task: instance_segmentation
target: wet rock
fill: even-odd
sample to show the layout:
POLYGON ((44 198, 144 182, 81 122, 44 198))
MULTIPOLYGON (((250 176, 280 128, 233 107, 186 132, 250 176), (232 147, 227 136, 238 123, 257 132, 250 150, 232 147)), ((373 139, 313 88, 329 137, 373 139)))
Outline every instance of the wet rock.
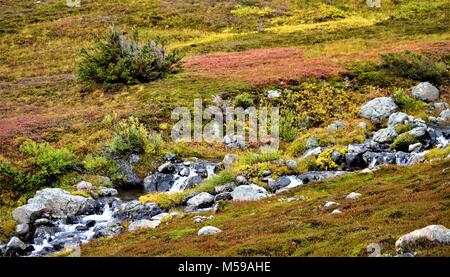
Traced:
POLYGON ((89 227, 85 225, 80 225, 75 228, 77 232, 78 231, 82 231, 81 232, 89 230, 89 227))
POLYGON ((369 150, 367 149, 366 145, 362 144, 351 144, 347 146, 348 150, 348 153, 357 154, 357 155, 365 153, 365 152, 369 150))
POLYGON ((279 90, 268 90, 267 93, 267 97, 270 98, 277 98, 281 97, 281 91, 279 90))
POLYGON ((262 176, 265 177, 270 176, 272 172, 269 170, 265 170, 262 172, 262 176))
POLYGON ((338 210, 340 209, 336 209, 332 211, 331 214, 334 215, 342 214, 342 211, 338 210))
POLYGON ((420 143, 416 143, 408 146, 408 151, 411 152, 419 152, 423 150, 423 146, 422 143, 418 142, 420 143))
POLYGON ((224 192, 217 194, 214 198, 214 202, 221 201, 225 201, 232 200, 232 196, 230 192, 224 192))
POLYGON ((58 227, 51 227, 45 226, 41 226, 37 228, 36 229, 34 235, 35 238, 43 238, 47 239, 53 236, 59 231, 60 231, 58 227))
POLYGON ((354 200, 358 199, 363 195, 361 194, 356 192, 352 192, 346 196, 346 199, 354 200))
POLYGON ((440 113, 439 118, 439 120, 443 121, 447 121, 450 120, 450 109, 445 109, 447 110, 444 110, 440 113))
POLYGON ((340 151, 334 150, 333 150, 331 155, 331 159, 338 165, 340 165, 345 162, 345 154, 341 153, 340 151))
POLYGON ((97 193, 98 197, 110 197, 118 195, 118 191, 116 189, 112 188, 103 187, 99 187, 97 190, 97 193))
POLYGON ((166 162, 158 167, 158 172, 167 174, 171 174, 175 172, 175 166, 171 163, 173 162, 166 162))
POLYGON ((225 192, 229 192, 233 191, 236 186, 234 182, 230 182, 223 185, 217 186, 214 189, 216 194, 219 194, 225 192))
POLYGON ((283 188, 288 186, 291 182, 291 179, 287 176, 282 176, 273 181, 274 182, 269 182, 269 187, 271 191, 276 191, 283 188))
POLYGON ((98 207, 97 203, 93 199, 72 195, 68 192, 58 188, 48 188, 37 191, 34 197, 28 200, 28 204, 18 208, 13 213, 13 217, 20 223, 29 223, 33 221, 43 214, 44 211, 57 218, 65 218, 71 215, 83 214, 95 212, 98 207))
POLYGON ((185 183, 186 185, 181 189, 183 190, 191 188, 193 188, 198 184, 202 183, 203 181, 202 177, 198 176, 193 176, 188 178, 185 183))
POLYGON ((174 178, 172 174, 167 174, 161 173, 157 172, 159 173, 152 174, 148 176, 145 178, 143 183, 145 191, 152 192, 162 192, 169 191, 172 186, 174 182, 174 178))
POLYGON ((204 226, 206 227, 202 227, 198 232, 198 236, 208 235, 212 235, 217 234, 223 231, 213 226, 204 226))
POLYGON ((87 220, 86 222, 85 220, 85 225, 90 228, 90 227, 94 227, 96 223, 96 221, 94 220, 87 220))
POLYGON ((367 119, 371 120, 374 124, 380 124, 383 120, 387 118, 396 111, 397 111, 398 107, 390 97, 380 97, 372 100, 363 105, 360 110, 360 116, 367 119))
POLYGON ((35 227, 44 226, 50 226, 50 227, 54 225, 54 223, 47 218, 41 218, 34 221, 34 225, 35 227))
POLYGON ((365 162, 369 167, 370 168, 375 166, 379 164, 395 164, 396 162, 396 154, 393 152, 374 152, 368 151, 362 155, 362 157, 365 162))
POLYGON ((235 154, 226 154, 222 162, 225 168, 226 169, 230 168, 234 165, 238 158, 239 157, 235 154))
POLYGON ((118 210, 115 214, 116 217, 122 220, 132 220, 147 219, 152 217, 163 212, 156 204, 152 203, 147 203, 143 204, 136 200, 131 201, 121 205, 118 210))
POLYGON ((206 192, 201 192, 188 200, 187 203, 188 206, 191 206, 199 208, 203 208, 210 207, 214 202, 214 196, 206 192))
POLYGON ((141 161, 141 157, 137 154, 131 154, 130 157, 130 164, 139 164, 141 161))
POLYGON ((331 124, 327 126, 327 130, 330 131, 335 131, 344 127, 344 123, 342 121, 336 120, 338 121, 335 121, 331 124))
POLYGON ((244 185, 248 184, 248 183, 247 179, 243 176, 237 176, 236 178, 236 182, 240 185, 244 185))
POLYGON ((207 220, 207 217, 203 216, 195 216, 193 222, 196 223, 201 223, 207 220))
POLYGON ((115 161, 118 168, 119 172, 123 177, 122 183, 123 181, 124 185, 134 186, 138 186, 142 185, 142 178, 137 175, 134 171, 132 165, 128 162, 121 159, 119 159, 115 161))
POLYGON ((115 236, 123 232, 124 230, 123 226, 121 224, 120 220, 115 219, 108 222, 105 228, 99 229, 95 231, 94 238, 105 237, 110 238, 115 236))
POLYGON ((319 147, 319 142, 317 138, 315 137, 311 137, 306 140, 306 146, 305 146, 307 150, 312 149, 319 147))
POLYGON ((286 160, 286 165, 289 169, 293 169, 297 168, 298 164, 297 163, 295 160, 288 160, 287 162, 286 160))
POLYGON ((365 168, 367 165, 367 163, 363 160, 362 155, 354 153, 349 153, 345 154, 345 163, 347 167, 352 169, 357 168, 365 168))
POLYGON ((265 189, 254 184, 249 184, 251 185, 242 185, 235 188, 231 194, 232 197, 234 201, 253 201, 262 199, 268 197, 268 193, 265 189))
POLYGON ((77 184, 76 185, 76 189, 79 191, 86 191, 84 192, 91 191, 93 189, 93 185, 91 183, 84 181, 82 181, 77 184))
POLYGON ((322 154, 323 148, 321 147, 317 147, 306 151, 302 156, 303 159, 311 156, 318 156, 321 152, 322 154))
POLYGON ((324 206, 325 208, 329 208, 330 207, 339 205, 339 203, 331 201, 329 201, 325 203, 324 206))
POLYGON ((374 141, 379 143, 386 144, 391 143, 397 135, 397 133, 395 129, 391 127, 386 128, 382 129, 381 129, 374 133, 373 138, 374 141))
POLYGON ((133 231, 137 229, 146 229, 151 228, 153 229, 157 227, 161 224, 161 221, 157 220, 153 220, 141 219, 143 220, 138 220, 131 223, 130 224, 128 227, 128 231, 133 231))
POLYGON ((28 246, 21 240, 17 237, 12 237, 6 246, 6 255, 9 256, 18 256, 23 255, 27 252, 28 246))
POLYGON ((443 110, 448 109, 449 106, 448 103, 444 102, 436 102, 438 103, 434 103, 433 105, 435 109, 439 110, 443 110))
POLYGON ((172 153, 168 153, 164 155, 163 158, 166 161, 172 161, 172 162, 176 160, 176 154, 172 153))
POLYGON ((15 230, 16 234, 20 237, 25 237, 28 233, 30 230, 30 226, 27 224, 18 224, 17 226, 16 224, 15 230))
POLYGON ((434 245, 450 245, 450 230, 442 225, 430 225, 424 228, 416 230, 401 237, 396 241, 395 245, 398 253, 413 252, 415 248, 423 246, 434 245))
POLYGON ((337 177, 342 175, 345 174, 345 171, 312 171, 296 176, 296 179, 300 181, 302 184, 306 184, 310 182, 314 182, 326 179, 331 178, 337 177))
POLYGON ((192 198, 199 194, 201 192, 195 191, 197 192, 193 192, 184 197, 183 202, 182 200, 182 205, 185 206, 189 205, 186 203, 192 198))
POLYGON ((46 207, 41 203, 30 203, 25 205, 24 205, 17 208, 13 211, 12 215, 15 220, 21 224, 26 224, 34 222, 37 219, 47 211, 46 207))
POLYGON ((388 121, 388 126, 392 126, 393 127, 399 124, 403 124, 403 123, 408 121, 409 117, 408 115, 402 112, 397 112, 390 115, 388 121))
POLYGON ((428 82, 423 82, 412 88, 412 95, 417 98, 423 101, 428 102, 433 102, 438 100, 440 95, 438 89, 428 82))

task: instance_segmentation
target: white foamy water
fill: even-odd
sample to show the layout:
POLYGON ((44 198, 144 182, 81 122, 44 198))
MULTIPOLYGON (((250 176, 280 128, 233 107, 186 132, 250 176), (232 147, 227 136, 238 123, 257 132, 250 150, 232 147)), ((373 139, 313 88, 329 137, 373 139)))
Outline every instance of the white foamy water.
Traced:
MULTIPOLYGON (((176 178, 173 185, 172 186, 168 192, 168 193, 172 193, 181 191, 185 190, 187 183, 186 183, 189 179, 193 177, 198 176, 198 174, 194 168, 187 168, 185 169, 190 171, 188 176, 182 176, 178 174, 174 174, 174 178, 176 178)), ((206 165, 207 176, 206 180, 215 175, 214 171, 215 167, 215 165, 206 165)))

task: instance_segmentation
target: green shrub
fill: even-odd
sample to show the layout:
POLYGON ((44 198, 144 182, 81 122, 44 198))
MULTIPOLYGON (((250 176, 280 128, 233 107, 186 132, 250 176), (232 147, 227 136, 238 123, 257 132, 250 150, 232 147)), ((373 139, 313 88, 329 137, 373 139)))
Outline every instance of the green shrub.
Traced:
POLYGON ((166 53, 163 41, 159 39, 146 42, 143 46, 139 45, 138 33, 136 31, 131 38, 127 37, 112 29, 107 35, 100 37, 96 37, 96 47, 90 51, 82 48, 81 53, 83 58, 79 66, 77 73, 77 77, 79 81, 87 83, 96 83, 105 85, 105 87, 109 87, 113 84, 121 83, 124 84, 131 84, 148 82, 163 78, 172 71, 180 59, 179 55, 175 52, 166 53))
POLYGON ((250 94, 246 93, 244 93, 235 97, 234 101, 234 105, 237 107, 241 107, 245 109, 249 107, 253 106, 254 102, 253 103, 253 98, 250 94))
POLYGON ((381 55, 383 62, 381 66, 388 72, 394 75, 420 81, 428 81, 438 85, 442 83, 444 78, 448 75, 445 63, 435 61, 420 54, 418 54, 408 51, 401 53, 389 53, 381 55))
POLYGON ((118 170, 116 164, 111 160, 105 157, 99 156, 94 156, 90 154, 85 157, 82 163, 85 169, 88 174, 96 175, 109 176, 113 176, 118 173, 117 172, 118 170))
POLYGON ((408 133, 403 133, 394 139, 393 143, 390 146, 391 149, 394 149, 398 151, 408 151, 409 144, 410 145, 419 142, 415 137, 408 133))
POLYGON ((242 157, 242 162, 245 164, 250 165, 258 163, 273 161, 278 159, 282 156, 280 152, 276 152, 260 153, 246 152, 242 157))
POLYGON ((425 102, 418 100, 415 98, 406 93, 403 89, 397 89, 394 93, 392 97, 394 102, 398 105, 401 110, 409 114, 410 113, 414 113, 426 110, 427 106, 428 106, 425 102))
POLYGON ((107 144, 108 152, 125 156, 134 153, 140 153, 159 154, 161 148, 164 143, 159 135, 150 135, 146 127, 140 122, 138 118, 132 116, 122 120, 115 126, 115 137, 107 144))
POLYGON ((332 159, 332 154, 335 150, 341 153, 345 154, 348 150, 345 148, 327 148, 321 153, 319 155, 316 161, 318 168, 322 170, 335 170, 339 167, 338 166, 332 159))
POLYGON ((45 179, 39 176, 33 176, 32 174, 18 171, 13 168, 9 165, 2 162, 0 162, 0 192, 7 192, 15 194, 19 196, 39 188, 45 184, 45 179))
POLYGON ((435 148, 428 151, 425 155, 425 159, 428 161, 430 161, 434 159, 438 159, 445 158, 449 155, 450 155, 450 145, 446 146, 448 147, 442 148, 435 148))
POLYGON ((41 143, 37 143, 31 140, 28 140, 20 145, 20 151, 29 157, 29 161, 34 168, 36 174, 42 178, 49 182, 53 181, 56 177, 61 175, 67 172, 75 163, 75 155, 71 151, 66 148, 57 149, 52 147, 47 142, 41 143))
POLYGON ((203 184, 198 185, 194 190, 197 191, 207 192, 210 193, 214 193, 214 188, 217 186, 225 184, 231 182, 235 181, 235 177, 230 170, 224 170, 219 173, 219 174, 215 175, 210 178, 205 180, 203 184))
POLYGON ((299 131, 298 125, 298 122, 300 122, 301 118, 300 116, 291 110, 287 109, 285 109, 281 111, 280 120, 280 135, 282 139, 289 142, 294 140, 297 136, 299 131))
POLYGON ((408 122, 405 124, 402 123, 395 126, 395 131, 396 129, 397 134, 401 134, 409 131, 413 129, 413 125, 410 123, 408 122))

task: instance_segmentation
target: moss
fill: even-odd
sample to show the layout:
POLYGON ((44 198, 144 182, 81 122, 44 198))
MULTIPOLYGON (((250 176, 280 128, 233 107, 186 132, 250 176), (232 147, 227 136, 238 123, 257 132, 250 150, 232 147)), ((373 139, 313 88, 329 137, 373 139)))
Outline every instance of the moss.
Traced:
POLYGON ((139 200, 141 203, 145 203, 150 202, 155 203, 162 209, 169 209, 173 207, 179 206, 181 205, 184 198, 192 191, 188 190, 185 191, 172 193, 170 193, 160 192, 147 194, 140 197, 139 200))
POLYGON ((394 149, 398 151, 408 151, 408 149, 409 145, 414 144, 419 142, 415 137, 408 133, 403 133, 394 139, 393 143, 390 146, 391 149, 394 149))
POLYGON ((419 116, 424 116, 422 115, 426 114, 426 110, 428 106, 425 102, 418 100, 415 98, 406 93, 405 90, 401 89, 397 89, 394 93, 392 97, 395 103, 399 106, 400 110, 408 114, 419 116))
POLYGON ((72 191, 71 194, 75 196, 81 196, 87 198, 92 198, 92 197, 88 192, 82 191, 72 191))
POLYGON ((446 158, 449 154, 450 156, 450 145, 446 146, 448 147, 442 148, 437 148, 429 150, 425 155, 425 159, 428 161, 430 161, 435 159, 439 159, 446 158))
POLYGON ((179 230, 175 230, 168 233, 165 237, 168 240, 175 240, 180 239, 185 237, 190 236, 196 233, 197 231, 198 230, 193 228, 189 228, 187 229, 179 230))
POLYGON ((409 122, 405 123, 407 124, 403 123, 399 124, 395 126, 395 131, 396 129, 397 134, 401 134, 409 131, 413 129, 413 125, 409 122))
POLYGON ((238 107, 241 107, 245 109, 254 105, 253 97, 249 94, 247 93, 243 93, 245 94, 241 94, 235 97, 234 101, 234 105, 238 107))
POLYGON ((339 167, 338 166, 332 159, 332 154, 335 150, 343 154, 347 153, 347 149, 343 147, 338 147, 340 148, 329 148, 325 149, 322 153, 321 152, 317 158, 317 166, 322 170, 335 170, 339 167))

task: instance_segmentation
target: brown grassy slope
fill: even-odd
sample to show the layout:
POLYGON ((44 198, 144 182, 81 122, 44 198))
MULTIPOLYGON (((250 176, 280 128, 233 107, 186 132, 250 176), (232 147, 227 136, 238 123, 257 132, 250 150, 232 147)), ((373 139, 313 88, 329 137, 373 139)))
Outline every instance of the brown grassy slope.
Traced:
MULTIPOLYGON (((87 256, 364 256, 367 245, 371 243, 380 243, 382 255, 395 255, 395 241, 404 234, 431 224, 440 224, 450 227, 449 209, 450 203, 450 159, 408 167, 387 166, 372 174, 355 173, 339 178, 305 186, 282 195, 255 202, 227 204, 224 211, 216 214, 214 219, 198 224, 193 223, 193 215, 175 219, 166 225, 162 225, 154 230, 145 230, 122 234, 116 238, 95 240, 82 248, 82 255, 87 256), (196 233, 204 225, 212 225, 224 230, 221 234, 199 238, 196 233), (321 206, 327 201, 338 201, 341 205, 342 215, 330 215, 333 208, 325 209, 321 206), (307 200, 288 203, 278 202, 276 198, 305 195, 307 200), (363 196, 358 200, 346 200, 344 196, 353 191, 361 192, 363 196)), ((417 255, 430 256, 450 256, 450 247, 441 247, 422 248, 417 255)))

